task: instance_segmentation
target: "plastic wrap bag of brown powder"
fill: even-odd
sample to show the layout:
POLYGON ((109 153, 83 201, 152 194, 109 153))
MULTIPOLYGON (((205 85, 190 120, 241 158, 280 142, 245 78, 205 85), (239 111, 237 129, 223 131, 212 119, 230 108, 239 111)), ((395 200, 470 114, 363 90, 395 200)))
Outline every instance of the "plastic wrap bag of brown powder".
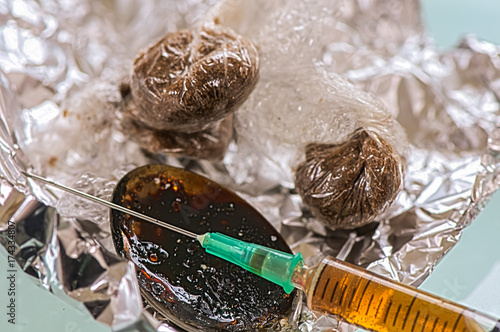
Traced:
POLYGON ((127 111, 134 118, 134 123, 129 125, 128 131, 147 150, 153 153, 170 153, 179 156, 207 159, 219 159, 223 157, 232 136, 232 120, 234 112, 250 94, 258 80, 259 68, 259 57, 256 49, 250 40, 218 24, 206 24, 191 31, 183 30, 170 33, 153 44, 137 56, 134 62, 130 88, 133 103, 129 103, 127 111))
POLYGON ((280 185, 294 185, 304 204, 316 218, 331 228, 354 228, 372 221, 390 206, 403 186, 403 177, 408 143, 403 129, 383 104, 373 96, 354 87, 346 79, 326 69, 320 60, 325 47, 335 39, 337 9, 330 1, 320 0, 311 3, 295 0, 269 4, 265 1, 248 2, 237 0, 227 2, 212 13, 212 19, 228 26, 252 40, 258 48, 261 60, 260 79, 253 92, 237 113, 235 126, 238 136, 239 156, 235 156, 234 161, 246 156, 253 156, 265 161, 252 163, 263 169, 246 170, 244 165, 231 167, 233 173, 271 172, 275 170, 285 175, 280 185), (261 165, 273 165, 274 168, 265 169, 261 165))

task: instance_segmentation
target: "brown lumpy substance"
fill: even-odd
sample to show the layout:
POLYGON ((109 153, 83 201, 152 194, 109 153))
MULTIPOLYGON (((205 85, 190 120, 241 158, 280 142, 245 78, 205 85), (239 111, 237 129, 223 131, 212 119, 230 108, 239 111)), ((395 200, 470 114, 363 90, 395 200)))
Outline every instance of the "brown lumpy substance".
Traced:
POLYGON ((340 145, 326 144, 310 144, 305 148, 306 160, 297 168, 295 178, 296 189, 301 196, 304 203, 316 218, 332 228, 355 228, 371 222, 393 202, 402 187, 403 175, 403 167, 401 158, 386 141, 376 134, 364 130, 360 130, 346 142, 340 145))
POLYGON ((210 127, 195 133, 188 133, 168 131, 153 131, 153 135, 150 142, 146 145, 148 150, 164 153, 168 153, 181 154, 187 156, 208 160, 219 160, 223 159, 233 135, 233 114, 231 114, 216 122, 210 127))
MULTIPOLYGON (((173 232, 117 211, 111 211, 111 225, 114 245, 118 253, 132 261, 136 266, 137 276, 143 296, 154 310, 174 324, 189 331, 251 331, 267 329, 290 318, 295 291, 288 295, 278 286, 230 263, 206 253, 197 240, 173 232)), ((256 210, 234 193, 203 177, 181 169, 162 165, 150 165, 135 169, 120 180, 113 195, 113 202, 167 222, 195 233, 202 234, 209 231, 223 233, 238 239, 263 245, 287 252, 292 252, 282 237, 256 210)))
POLYGON ((144 127, 134 122, 121 123, 126 128, 127 132, 133 139, 139 143, 144 150, 151 154, 170 154, 179 157, 184 157, 216 161, 223 159, 233 135, 233 113, 220 120, 211 126, 198 132, 189 133, 161 130, 152 130, 144 127))
POLYGON ((135 59, 131 82, 131 91, 136 108, 134 115, 142 124, 153 129, 181 132, 196 132, 206 128, 235 110, 248 96, 253 89, 258 79, 259 62, 257 50, 251 42, 228 28, 214 24, 203 26, 197 33, 185 30, 170 33, 143 52, 135 59))

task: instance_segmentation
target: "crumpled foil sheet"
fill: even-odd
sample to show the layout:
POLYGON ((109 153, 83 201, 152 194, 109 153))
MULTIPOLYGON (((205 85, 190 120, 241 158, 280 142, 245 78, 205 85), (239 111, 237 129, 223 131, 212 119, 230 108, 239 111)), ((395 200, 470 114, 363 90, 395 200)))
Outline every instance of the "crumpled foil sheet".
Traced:
MULTIPOLYGON (((238 160, 238 144, 233 141, 223 162, 215 163, 146 155, 120 131, 115 114, 120 98, 118 85, 130 72, 132 60, 141 48, 170 31, 189 26, 200 19, 217 1, 185 0, 150 1, 124 0, 117 1, 77 0, 43 1, 12 0, 0 2, 0 164, 2 201, 0 242, 6 247, 5 230, 9 219, 16 223, 16 259, 25 272, 38 278, 41 286, 60 296, 69 296, 83 304, 93 317, 117 330, 131 326, 141 330, 176 331, 175 327, 159 323, 143 308, 132 266, 115 255, 111 240, 106 209, 57 191, 44 189, 22 175, 21 170, 27 169, 108 200, 118 179, 136 166, 159 161, 199 172, 238 191, 280 230, 294 250, 302 252, 311 265, 325 255, 333 255, 408 284, 419 285, 438 261, 459 239, 462 229, 474 219, 499 185, 500 135, 499 97, 500 93, 500 47, 467 36, 455 50, 439 53, 426 33, 421 22, 418 2, 407 0, 338 0, 339 20, 335 27, 340 38, 324 49, 322 63, 351 80, 356 86, 373 93, 383 101, 406 130, 411 144, 404 189, 390 209, 374 223, 356 230, 334 231, 325 228, 303 209, 298 195, 286 187, 273 187, 256 196, 251 186, 266 186, 266 173, 237 172, 240 163, 258 164, 258 160, 238 160), (78 269, 83 261, 88 262, 84 271, 78 269)), ((355 329, 328 317, 316 317, 305 309, 297 327, 302 331, 340 330, 351 331, 355 329)), ((273 167, 264 163, 260 168, 273 167)))

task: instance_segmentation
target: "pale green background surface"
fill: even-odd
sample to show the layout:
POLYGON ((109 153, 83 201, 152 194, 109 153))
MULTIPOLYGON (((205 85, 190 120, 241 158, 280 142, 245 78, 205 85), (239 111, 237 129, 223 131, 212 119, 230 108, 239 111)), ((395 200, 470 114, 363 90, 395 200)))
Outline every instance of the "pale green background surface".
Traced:
MULTIPOLYGON (((500 317, 500 287, 498 282, 500 275, 500 193, 497 193, 473 225, 467 229, 458 245, 445 257, 422 287, 428 290, 500 317)), ((0 256, 0 331, 25 331, 42 332, 47 331, 82 332, 86 331, 109 332, 110 329, 92 320, 89 315, 35 285, 33 281, 19 271, 17 275, 16 326, 7 323, 7 274, 5 249, 0 256)), ((423 13, 431 32, 439 45, 444 48, 454 46, 465 33, 474 33, 486 40, 500 44, 500 0, 422 0, 423 13)))
POLYGON ((420 288, 454 301, 494 316, 500 318, 500 223, 500 191, 496 191, 490 202, 477 219, 464 231, 460 240, 452 249, 439 263, 431 274, 424 282, 420 288))

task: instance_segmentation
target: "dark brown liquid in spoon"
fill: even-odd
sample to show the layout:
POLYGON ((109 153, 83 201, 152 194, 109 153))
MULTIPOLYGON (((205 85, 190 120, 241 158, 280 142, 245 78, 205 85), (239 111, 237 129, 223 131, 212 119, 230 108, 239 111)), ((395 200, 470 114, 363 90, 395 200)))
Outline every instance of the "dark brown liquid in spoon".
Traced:
MULTIPOLYGON (((136 264, 139 283, 150 299, 165 308, 164 314, 179 324, 205 330, 235 330, 247 331, 271 326, 281 319, 289 316, 295 291, 289 296, 279 287, 232 264, 206 253, 196 240, 167 230, 117 211, 111 212, 113 238, 116 249, 122 255, 132 260, 136 264)), ((180 169, 161 165, 140 167, 126 175, 118 184, 113 197, 115 203, 186 229, 195 233, 218 232, 243 240, 290 252, 289 247, 277 231, 256 210, 234 193, 203 177, 180 169)))

